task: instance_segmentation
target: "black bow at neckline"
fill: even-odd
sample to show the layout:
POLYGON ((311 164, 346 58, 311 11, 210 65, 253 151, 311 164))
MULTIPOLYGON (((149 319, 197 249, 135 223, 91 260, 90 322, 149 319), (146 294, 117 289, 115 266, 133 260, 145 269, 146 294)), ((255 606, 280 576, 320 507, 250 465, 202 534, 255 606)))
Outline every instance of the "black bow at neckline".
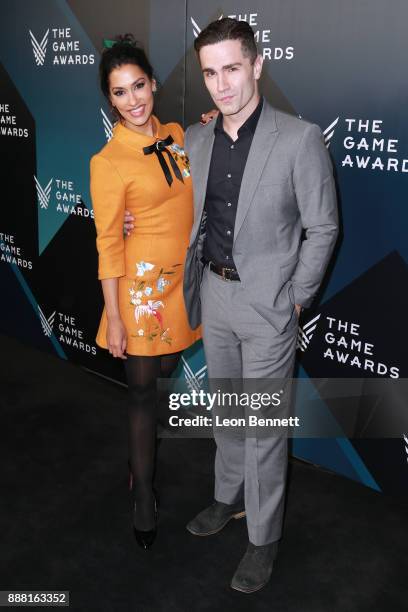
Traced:
POLYGON ((175 141, 170 134, 167 138, 158 140, 153 144, 143 148, 144 155, 147 155, 155 153, 158 159, 169 187, 170 187, 173 181, 173 177, 164 157, 163 152, 167 154, 170 164, 177 179, 184 183, 183 177, 179 168, 170 151, 165 148, 170 145, 175 141))

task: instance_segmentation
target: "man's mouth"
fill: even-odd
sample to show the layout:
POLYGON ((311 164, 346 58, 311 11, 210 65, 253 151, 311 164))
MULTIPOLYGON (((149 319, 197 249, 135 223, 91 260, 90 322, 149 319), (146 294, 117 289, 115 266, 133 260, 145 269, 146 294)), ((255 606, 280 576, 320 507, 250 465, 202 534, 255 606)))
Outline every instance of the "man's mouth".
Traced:
POLYGON ((231 94, 232 95, 225 96, 221 98, 218 99, 218 102, 223 103, 227 103, 231 101, 232 100, 234 96, 231 94))

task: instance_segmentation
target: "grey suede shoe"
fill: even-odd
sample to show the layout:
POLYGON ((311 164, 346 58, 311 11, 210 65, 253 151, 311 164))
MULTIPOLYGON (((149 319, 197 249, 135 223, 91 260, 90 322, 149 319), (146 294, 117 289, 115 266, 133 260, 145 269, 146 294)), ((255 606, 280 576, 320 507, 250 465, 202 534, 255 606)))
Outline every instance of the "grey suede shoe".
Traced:
POLYGON ((266 585, 270 578, 272 571, 274 561, 277 555, 278 547, 278 541, 273 543, 261 546, 256 546, 249 542, 246 553, 241 560, 231 582, 231 587, 236 590, 246 593, 251 593, 259 590, 266 585))
POLYGON ((206 536, 214 534, 222 530, 225 525, 232 519, 238 519, 245 516, 244 501, 233 504, 226 504, 222 502, 215 501, 212 505, 202 511, 191 521, 186 526, 187 530, 194 535, 201 536, 206 536))

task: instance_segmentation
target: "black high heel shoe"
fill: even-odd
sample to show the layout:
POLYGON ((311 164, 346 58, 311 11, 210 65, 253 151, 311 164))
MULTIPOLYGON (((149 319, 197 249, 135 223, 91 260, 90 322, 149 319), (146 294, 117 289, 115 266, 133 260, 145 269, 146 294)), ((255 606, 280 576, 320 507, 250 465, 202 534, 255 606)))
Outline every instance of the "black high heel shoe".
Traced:
MULTIPOLYGON (((143 548, 144 550, 148 550, 153 544, 155 540, 157 533, 158 509, 158 502, 154 494, 154 515, 155 525, 153 529, 149 530, 140 530, 133 526, 134 535, 137 542, 139 546, 143 548)), ((135 506, 133 511, 136 510, 135 506)))

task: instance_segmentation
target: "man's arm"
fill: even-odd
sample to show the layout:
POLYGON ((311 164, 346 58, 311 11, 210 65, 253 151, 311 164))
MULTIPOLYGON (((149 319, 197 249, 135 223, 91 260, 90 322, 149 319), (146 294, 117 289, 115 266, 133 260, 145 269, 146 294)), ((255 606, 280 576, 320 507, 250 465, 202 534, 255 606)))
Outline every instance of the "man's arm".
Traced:
POLYGON ((302 225, 305 230, 305 239, 302 243, 297 266, 291 279, 295 303, 305 307, 309 306, 321 283, 338 235, 338 218, 335 186, 331 161, 323 140, 320 128, 315 125, 310 125, 305 129, 296 157, 293 174, 293 182, 302 225))

